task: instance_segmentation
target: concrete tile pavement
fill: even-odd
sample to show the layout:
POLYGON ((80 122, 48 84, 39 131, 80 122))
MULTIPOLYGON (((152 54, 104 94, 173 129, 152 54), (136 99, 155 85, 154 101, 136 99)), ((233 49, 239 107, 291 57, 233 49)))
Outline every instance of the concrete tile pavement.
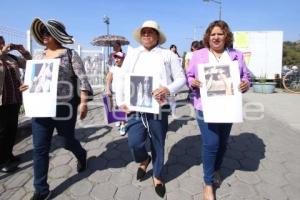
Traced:
MULTIPOLYGON (((250 118, 243 123, 234 125, 222 169, 222 174, 224 178, 221 188, 217 190, 217 199, 228 200, 247 199, 251 200, 280 199, 298 199, 300 195, 300 140, 297 117, 299 112, 300 95, 291 95, 280 92, 269 95, 250 93, 244 95, 245 104, 251 104, 249 113, 250 118), (262 114, 259 110, 261 105, 265 106, 262 114), (254 120, 255 115, 258 119, 254 120)), ((76 136, 88 151, 88 169, 80 174, 76 174, 76 160, 71 153, 61 148, 59 137, 55 133, 52 142, 50 167, 48 177, 48 181, 54 193, 53 199, 98 199, 135 200, 159 199, 154 190, 151 179, 152 165, 149 165, 149 171, 144 181, 140 182, 136 180, 135 174, 138 165, 132 161, 127 145, 127 137, 119 136, 117 129, 113 126, 106 125, 102 113, 102 108, 97 98, 91 107, 88 118, 77 123, 76 136)), ((186 199, 195 200, 201 199, 203 180, 202 182, 201 136, 195 120, 192 107, 184 102, 186 94, 182 93, 177 96, 178 100, 177 119, 170 118, 165 151, 165 176, 167 191, 166 199, 182 200, 186 199)), ((30 128, 25 126, 20 133, 20 137, 13 152, 21 157, 20 170, 13 174, 6 174, 0 173, 0 199, 29 199, 33 192, 32 181, 32 145, 30 128)))

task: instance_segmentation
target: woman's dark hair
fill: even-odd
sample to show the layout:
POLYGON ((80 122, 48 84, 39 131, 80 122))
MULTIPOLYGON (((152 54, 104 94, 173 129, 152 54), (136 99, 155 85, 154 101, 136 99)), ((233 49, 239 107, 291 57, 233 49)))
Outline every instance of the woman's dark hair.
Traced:
POLYGON ((179 58, 180 56, 177 51, 177 46, 174 44, 173 44, 169 46, 171 47, 168 49, 172 50, 170 49, 175 48, 175 52, 174 52, 179 58))
POLYGON ((118 52, 122 52, 122 47, 120 42, 119 41, 115 41, 113 44, 113 46, 117 44, 120 48, 120 51, 118 52))
POLYGON ((175 47, 177 49, 176 45, 172 44, 169 49, 171 49, 175 47))
POLYGON ((191 44, 191 51, 198 50, 202 48, 204 48, 204 46, 202 40, 200 41, 193 41, 191 44))
POLYGON ((214 27, 218 27, 222 30, 223 30, 225 37, 225 44, 224 48, 231 48, 233 45, 233 34, 230 29, 228 25, 225 21, 221 20, 216 20, 209 24, 208 28, 206 30, 204 35, 203 40, 205 47, 209 48, 210 47, 209 42, 210 35, 214 27))
POLYGON ((2 42, 5 43, 5 40, 3 36, 0 36, 0 40, 4 41, 2 42))

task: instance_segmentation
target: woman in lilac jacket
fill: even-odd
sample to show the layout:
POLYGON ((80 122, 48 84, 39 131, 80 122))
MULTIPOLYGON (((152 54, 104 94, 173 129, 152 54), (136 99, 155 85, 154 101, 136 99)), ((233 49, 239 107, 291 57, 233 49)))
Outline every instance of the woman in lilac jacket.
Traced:
POLYGON ((214 187, 219 187, 221 182, 220 169, 226 149, 227 143, 231 129, 233 123, 206 123, 203 119, 202 106, 200 94, 201 83, 198 78, 198 72, 197 68, 198 64, 210 63, 211 64, 217 64, 220 62, 225 62, 238 61, 241 81, 239 88, 242 92, 247 91, 250 85, 248 71, 244 61, 243 54, 236 50, 231 48, 233 43, 233 35, 229 27, 226 22, 219 20, 211 23, 206 31, 203 39, 205 48, 195 51, 190 62, 187 72, 188 86, 192 89, 193 93, 192 101, 196 112, 197 120, 202 136, 202 154, 204 177, 205 187, 204 185, 203 200, 215 200, 214 191, 214 187))

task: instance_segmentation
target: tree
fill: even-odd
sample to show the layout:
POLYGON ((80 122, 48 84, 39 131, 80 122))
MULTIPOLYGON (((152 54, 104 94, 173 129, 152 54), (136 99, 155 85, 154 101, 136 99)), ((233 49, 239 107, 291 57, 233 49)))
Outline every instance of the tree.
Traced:
POLYGON ((295 42, 285 41, 283 44, 283 65, 289 65, 287 66, 296 65, 300 66, 300 44, 299 42, 295 42))

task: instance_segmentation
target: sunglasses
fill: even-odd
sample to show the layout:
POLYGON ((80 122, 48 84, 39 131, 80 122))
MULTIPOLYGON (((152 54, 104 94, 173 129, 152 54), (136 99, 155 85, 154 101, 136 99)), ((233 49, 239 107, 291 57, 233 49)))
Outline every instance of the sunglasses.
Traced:
POLYGON ((45 28, 44 27, 41 31, 41 35, 44 36, 51 36, 51 35, 47 29, 45 28))

